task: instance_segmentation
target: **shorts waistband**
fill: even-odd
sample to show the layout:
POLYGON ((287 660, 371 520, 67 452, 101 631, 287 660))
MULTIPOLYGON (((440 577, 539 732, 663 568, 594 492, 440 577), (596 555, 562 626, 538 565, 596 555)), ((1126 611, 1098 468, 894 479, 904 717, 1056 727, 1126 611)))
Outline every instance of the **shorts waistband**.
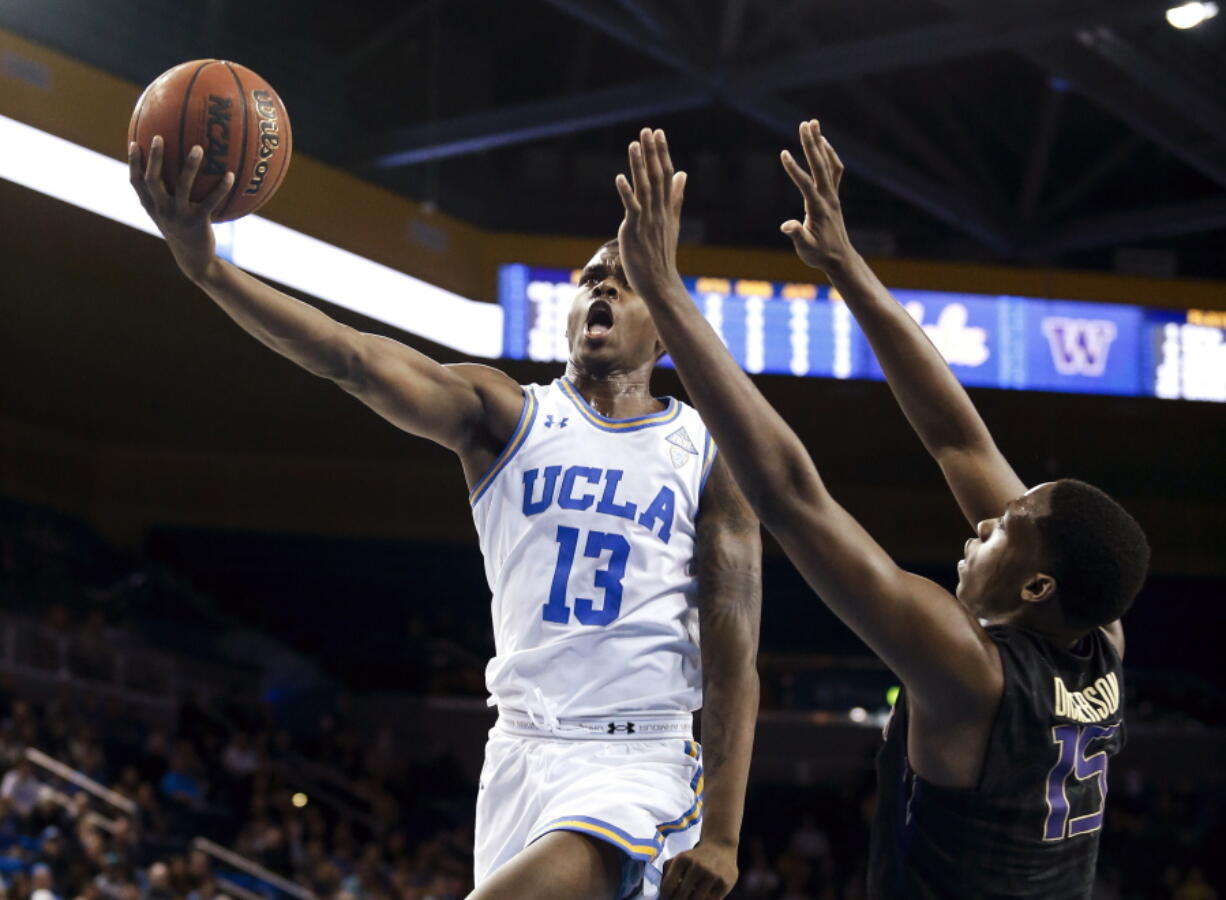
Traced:
POLYGON ((584 740, 647 740, 673 738, 692 739, 692 713, 623 713, 610 716, 565 718, 549 723, 524 711, 500 707, 496 728, 514 736, 584 740))

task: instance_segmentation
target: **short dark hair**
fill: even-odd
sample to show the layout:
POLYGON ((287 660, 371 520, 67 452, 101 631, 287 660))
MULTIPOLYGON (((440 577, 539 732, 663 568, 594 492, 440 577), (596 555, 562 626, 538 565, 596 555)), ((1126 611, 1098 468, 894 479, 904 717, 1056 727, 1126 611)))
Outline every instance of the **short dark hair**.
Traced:
POLYGON ((611 248, 619 250, 619 238, 615 237, 605 242, 601 245, 600 250, 611 248))
POLYGON ((1120 618, 1132 604, 1144 581, 1149 564, 1150 548, 1143 530, 1133 517, 1105 492, 1079 480, 1062 479, 1054 483, 1050 496, 1049 511, 1036 521, 1062 610, 1072 624, 1091 628, 1107 624, 1120 618))

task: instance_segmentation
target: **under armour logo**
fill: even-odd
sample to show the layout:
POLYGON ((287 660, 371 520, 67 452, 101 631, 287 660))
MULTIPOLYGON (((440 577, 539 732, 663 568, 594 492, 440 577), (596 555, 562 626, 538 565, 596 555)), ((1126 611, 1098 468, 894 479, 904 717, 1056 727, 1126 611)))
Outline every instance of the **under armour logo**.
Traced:
POLYGON ((1118 334, 1115 323, 1109 320, 1078 319, 1061 317, 1049 317, 1042 321, 1042 330, 1048 340, 1054 365, 1061 375, 1072 375, 1101 376, 1105 369, 1111 344, 1118 334))
MULTIPOLYGON (((551 428, 555 425, 553 415, 547 415, 544 423, 546 428, 551 428)), ((568 417, 562 417, 557 423, 557 427, 561 428, 565 428, 569 420, 568 417)))
POLYGON ((620 733, 635 734, 635 724, 632 722, 621 723, 609 722, 607 733, 612 734, 620 733))

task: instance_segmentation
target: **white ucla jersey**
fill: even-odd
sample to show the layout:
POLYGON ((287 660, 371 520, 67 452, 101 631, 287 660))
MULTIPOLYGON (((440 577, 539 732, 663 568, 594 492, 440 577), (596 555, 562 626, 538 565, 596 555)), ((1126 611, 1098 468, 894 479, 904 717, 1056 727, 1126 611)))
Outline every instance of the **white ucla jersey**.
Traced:
POLYGON ((472 488, 470 499, 491 592, 496 654, 486 668, 490 703, 549 717, 597 716, 615 712, 692 711, 702 706, 694 554, 699 497, 715 456, 714 445, 696 410, 670 397, 664 410, 631 419, 608 419, 592 409, 567 378, 545 385, 525 385, 525 405, 513 436, 493 466, 472 488))

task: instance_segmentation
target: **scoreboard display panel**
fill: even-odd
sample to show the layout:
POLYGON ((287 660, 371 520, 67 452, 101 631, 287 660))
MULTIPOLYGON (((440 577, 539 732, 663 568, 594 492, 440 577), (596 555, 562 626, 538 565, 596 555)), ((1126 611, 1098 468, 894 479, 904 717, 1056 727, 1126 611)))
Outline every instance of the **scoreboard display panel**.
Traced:
MULTIPOLYGON (((895 289, 894 296, 927 333, 963 384, 974 387, 1136 396, 1226 402, 1226 313, 1151 309, 1139 306, 1010 296, 895 289)), ((884 380, 882 370, 848 308, 828 285, 693 276, 683 279, 690 295, 741 366, 749 372, 844 379, 884 380)), ((499 299, 504 312, 504 357, 562 363, 567 357, 564 321, 576 292, 577 271, 510 264, 499 267, 499 299)))

